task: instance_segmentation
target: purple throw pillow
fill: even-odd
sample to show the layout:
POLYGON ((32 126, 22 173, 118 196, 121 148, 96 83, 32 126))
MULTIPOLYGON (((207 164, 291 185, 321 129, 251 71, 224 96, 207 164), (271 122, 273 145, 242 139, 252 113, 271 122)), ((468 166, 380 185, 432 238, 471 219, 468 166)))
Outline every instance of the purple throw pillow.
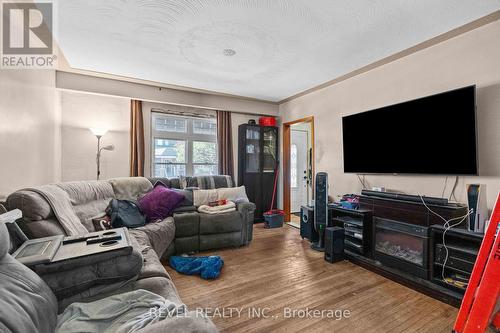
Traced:
POLYGON ((160 219, 164 219, 169 216, 171 216, 173 211, 184 201, 184 197, 182 194, 161 185, 156 187, 137 201, 141 210, 146 216, 149 221, 154 221, 160 219))

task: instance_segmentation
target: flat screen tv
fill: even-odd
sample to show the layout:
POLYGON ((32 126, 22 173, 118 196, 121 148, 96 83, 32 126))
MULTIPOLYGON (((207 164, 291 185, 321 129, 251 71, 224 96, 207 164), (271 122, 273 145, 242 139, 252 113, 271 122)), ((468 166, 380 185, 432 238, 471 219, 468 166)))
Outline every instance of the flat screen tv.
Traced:
POLYGON ((367 174, 374 173, 412 174, 461 175, 477 175, 476 122, 475 86, 462 88, 353 115, 342 117, 344 172, 349 173, 367 174))

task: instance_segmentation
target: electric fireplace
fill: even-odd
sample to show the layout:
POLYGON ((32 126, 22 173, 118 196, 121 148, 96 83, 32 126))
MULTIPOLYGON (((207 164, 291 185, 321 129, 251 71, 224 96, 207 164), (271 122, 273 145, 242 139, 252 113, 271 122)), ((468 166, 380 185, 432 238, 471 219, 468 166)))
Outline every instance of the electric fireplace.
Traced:
POLYGON ((428 228, 382 218, 374 217, 374 257, 384 265, 395 268, 413 275, 426 279, 428 278, 428 228))

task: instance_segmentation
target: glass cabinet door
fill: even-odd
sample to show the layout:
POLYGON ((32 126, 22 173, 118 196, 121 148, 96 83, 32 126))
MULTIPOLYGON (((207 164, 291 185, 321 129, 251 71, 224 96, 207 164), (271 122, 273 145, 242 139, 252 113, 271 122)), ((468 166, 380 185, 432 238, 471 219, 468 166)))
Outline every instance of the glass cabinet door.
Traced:
POLYGON ((260 127, 247 127, 246 132, 245 160, 245 164, 246 172, 260 172, 261 151, 260 150, 260 127))
POLYGON ((276 154, 277 152, 277 132, 276 128, 269 127, 263 129, 263 172, 274 172, 275 170, 277 158, 276 154))

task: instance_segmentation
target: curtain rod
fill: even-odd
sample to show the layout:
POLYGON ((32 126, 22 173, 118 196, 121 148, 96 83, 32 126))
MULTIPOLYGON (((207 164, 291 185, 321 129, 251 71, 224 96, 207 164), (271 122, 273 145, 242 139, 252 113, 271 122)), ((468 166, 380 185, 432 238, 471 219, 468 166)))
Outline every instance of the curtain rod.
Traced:
MULTIPOLYGON (((252 113, 240 111, 224 110, 221 111, 227 111, 232 113, 258 117, 266 117, 270 116, 274 117, 278 117, 278 115, 265 114, 259 113, 252 113)), ((154 112, 175 113, 180 114, 185 111, 176 111, 167 109, 159 108, 152 108, 151 111, 154 112)), ((218 111, 217 109, 205 107, 192 107, 194 108, 204 110, 214 111, 214 112, 218 111)), ((193 114, 198 115, 200 114, 197 114, 193 112, 193 114)), ((186 112, 189 113, 191 112, 186 112)))
POLYGON ((166 113, 176 115, 198 118, 213 118, 217 117, 215 115, 203 114, 193 112, 189 112, 173 110, 161 108, 151 108, 151 112, 166 113))

